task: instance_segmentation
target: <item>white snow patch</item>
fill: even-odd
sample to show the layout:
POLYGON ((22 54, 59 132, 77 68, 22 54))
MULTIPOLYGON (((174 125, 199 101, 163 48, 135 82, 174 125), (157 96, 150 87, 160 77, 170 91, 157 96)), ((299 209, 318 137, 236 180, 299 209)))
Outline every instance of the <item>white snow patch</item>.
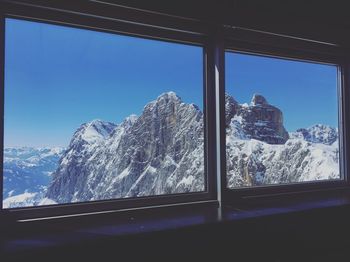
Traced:
POLYGON ((40 205, 53 205, 58 203, 53 200, 48 198, 44 198, 37 204, 40 205))
POLYGON ((182 178, 182 180, 178 183, 177 187, 181 186, 179 185, 191 186, 193 183, 195 178, 193 177, 195 176, 190 175, 189 176, 182 178))

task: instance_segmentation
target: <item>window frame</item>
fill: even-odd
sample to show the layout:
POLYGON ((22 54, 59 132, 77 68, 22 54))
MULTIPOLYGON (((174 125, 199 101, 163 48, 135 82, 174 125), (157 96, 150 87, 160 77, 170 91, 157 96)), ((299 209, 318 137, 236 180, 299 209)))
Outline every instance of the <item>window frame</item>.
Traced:
MULTIPOLYGON (((350 137, 347 131, 350 129, 349 122, 350 117, 349 110, 349 82, 346 78, 346 74, 349 74, 349 68, 346 68, 346 54, 344 50, 337 45, 283 36, 239 28, 227 26, 224 31, 225 42, 222 58, 224 60, 226 52, 230 52, 290 60, 305 62, 327 64, 337 66, 338 117, 340 173, 341 177, 339 180, 321 180, 287 184, 265 185, 255 187, 227 188, 226 165, 226 139, 225 114, 225 107, 224 102, 220 104, 221 121, 220 125, 221 153, 221 185, 223 203, 240 203, 248 200, 252 201, 267 197, 271 197, 277 199, 280 195, 322 194, 326 191, 335 191, 339 190, 350 189, 350 176, 348 170, 347 164, 349 157, 349 145, 350 137)), ((221 84, 221 93, 225 95, 225 77, 222 73, 224 80, 221 84)), ((225 61, 221 61, 222 66, 221 70, 225 72, 225 61)), ((226 98, 222 98, 222 102, 226 98)))
MULTIPOLYGON (((2 213, 10 213, 19 219, 28 219, 98 212, 103 212, 174 205, 183 205, 195 203, 217 202, 216 173, 216 159, 215 142, 212 138, 216 136, 215 117, 215 92, 213 85, 214 80, 210 77, 212 50, 208 33, 197 21, 168 16, 160 14, 158 15, 138 10, 125 9, 124 7, 114 6, 112 8, 116 13, 128 18, 128 20, 93 14, 97 10, 111 7, 91 3, 81 8, 87 11, 83 13, 65 9, 65 7, 57 8, 45 7, 43 3, 37 5, 18 3, 0 3, 3 10, 0 14, 0 82, 1 92, 0 97, 1 105, 0 114, 4 115, 4 95, 5 39, 5 18, 11 18, 76 28, 142 38, 189 45, 194 45, 203 48, 203 103, 204 125, 204 159, 205 191, 151 196, 132 198, 125 198, 42 206, 7 209, 3 209, 2 193, 3 189, 3 175, 0 176, 1 194, 0 209, 2 213), (175 25, 171 28, 162 26, 158 24, 175 25), (133 16, 138 21, 132 21, 133 16)), ((3 148, 4 124, 2 116, 0 133, 1 139, 0 145, 3 148)), ((3 170, 3 149, 0 154, 1 170, 3 170)))
MULTIPOLYGON (((120 6, 116 4, 100 1, 71 2, 57 1, 52 2, 43 0, 2 0, 0 5, 0 100, 2 104, 0 108, 1 122, 0 134, 1 146, 3 145, 4 87, 5 25, 4 21, 7 17, 28 20, 130 36, 187 44, 201 45, 204 51, 203 60, 204 93, 205 137, 207 192, 153 196, 145 198, 116 199, 92 202, 10 209, 2 209, 2 201, 0 203, 0 215, 7 213, 17 219, 26 219, 68 215, 78 216, 82 213, 99 213, 148 208, 154 208, 172 205, 190 205, 198 203, 206 205, 208 203, 231 204, 232 202, 245 205, 244 199, 259 199, 269 196, 277 200, 282 194, 292 198, 296 195, 304 194, 321 195, 326 191, 339 191, 350 189, 350 176, 347 165, 350 159, 349 149, 350 143, 350 56, 345 48, 331 43, 325 43, 232 26, 206 22, 198 20, 120 6), (340 135, 343 147, 340 156, 344 163, 343 168, 344 180, 336 181, 313 181, 305 183, 233 189, 227 189, 226 184, 226 143, 225 120, 225 49, 254 54, 313 62, 324 62, 338 65, 340 84, 342 126, 340 135)), ((0 191, 2 200, 3 176, 0 175, 0 191)), ((3 163, 3 149, 0 154, 1 170, 3 163)))

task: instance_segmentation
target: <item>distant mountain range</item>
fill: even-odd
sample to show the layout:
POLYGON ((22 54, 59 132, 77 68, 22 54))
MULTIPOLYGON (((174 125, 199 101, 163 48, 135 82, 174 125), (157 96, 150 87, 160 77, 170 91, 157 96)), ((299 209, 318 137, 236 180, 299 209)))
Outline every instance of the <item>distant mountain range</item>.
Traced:
POLYGON ((51 174, 55 171, 58 166, 58 162, 65 150, 61 148, 40 148, 25 147, 21 148, 4 148, 4 165, 3 169, 4 185, 3 196, 4 198, 26 192, 35 192, 41 190, 41 188, 47 186, 51 179, 51 174))
MULTIPOLYGON (((204 158, 204 127, 203 114, 196 105, 184 103, 173 91, 161 95, 154 101, 147 104, 139 117, 132 115, 119 124, 115 124, 98 120, 84 124, 75 132, 67 149, 5 149, 5 196, 4 206, 8 207, 89 201, 107 199, 205 191, 204 158), (31 169, 38 172, 27 173, 31 162, 31 169), (8 165, 11 154, 13 159, 13 165, 8 165), (16 173, 19 165, 21 172, 16 173)), ((319 124, 309 128, 302 128, 292 133, 288 133, 283 126, 283 113, 277 108, 269 104, 262 95, 254 95, 250 104, 238 104, 232 96, 226 94, 226 121, 227 171, 229 187, 256 186, 266 184, 276 184, 339 178, 339 169, 338 134, 337 129, 319 124)))
POLYGON ((23 147, 19 148, 5 148, 4 151, 3 176, 3 191, 4 207, 15 207, 32 205, 34 201, 40 201, 43 197, 43 193, 52 179, 51 174, 57 169, 59 160, 63 154, 64 150, 63 148, 44 148, 23 147))

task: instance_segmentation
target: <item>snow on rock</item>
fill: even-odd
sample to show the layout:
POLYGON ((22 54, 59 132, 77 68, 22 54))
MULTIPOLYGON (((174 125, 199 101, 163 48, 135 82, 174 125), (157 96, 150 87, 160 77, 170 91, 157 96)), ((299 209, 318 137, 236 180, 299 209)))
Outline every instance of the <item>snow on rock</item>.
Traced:
POLYGON ((48 198, 44 198, 42 199, 41 199, 39 203, 37 205, 41 206, 44 205, 53 205, 58 203, 53 200, 48 198))
POLYGON ((307 141, 314 143, 320 143, 330 145, 334 143, 338 138, 338 133, 337 129, 329 126, 320 124, 315 125, 308 128, 301 128, 296 130, 296 132, 291 133, 291 136, 298 138, 301 138, 307 141))
POLYGON ((94 120, 90 122, 82 125, 74 135, 73 140, 73 141, 78 140, 82 140, 90 144, 98 143, 98 142, 102 141, 108 137, 114 129, 116 127, 113 123, 106 122, 99 120, 94 120))
MULTIPOLYGON (((340 178, 339 164, 338 135, 336 129, 325 125, 316 125, 312 127, 304 129, 299 129, 295 132, 281 136, 278 130, 284 131, 282 113, 277 113, 280 126, 273 125, 265 119, 255 117, 254 121, 248 124, 254 126, 254 136, 252 136, 250 130, 245 128, 247 120, 246 113, 240 113, 240 108, 226 126, 226 150, 228 185, 231 188, 240 187, 257 186, 269 184, 277 184, 301 182, 340 178), (273 127, 268 132, 269 138, 266 139, 264 127, 273 127), (276 136, 276 140, 270 139, 276 136)), ((254 95, 250 107, 245 106, 244 109, 250 111, 252 106, 266 107, 268 101, 260 95, 254 95)), ((235 102, 232 107, 239 108, 235 102)), ((274 109, 275 112, 280 112, 280 109, 274 109)))
MULTIPOLYGON (((129 197, 133 197, 202 191, 205 189, 204 128, 203 114, 196 105, 184 103, 174 92, 166 92, 145 106, 140 116, 131 115, 119 124, 115 124, 98 120, 81 125, 72 138, 69 147, 64 150, 55 170, 50 176, 52 180, 47 189, 32 193, 25 192, 22 196, 10 190, 3 204, 7 207, 15 207, 29 205, 45 205, 129 197)), ((338 133, 336 129, 322 125, 299 129, 292 133, 287 133, 283 125, 283 115, 280 109, 269 104, 266 98, 255 93, 250 104, 239 104, 232 96, 225 94, 226 151, 228 184, 229 188, 273 184, 290 183, 339 178, 339 164, 338 133)), ((42 160, 39 156, 33 156, 25 163, 28 167, 42 160)), ((21 159, 20 153, 12 158, 21 159)), ((62 152, 57 149, 51 149, 51 152, 62 152)), ((17 170, 8 170, 10 174, 17 170)), ((15 161, 9 157, 8 162, 15 161)))
POLYGON ((3 208, 15 208, 20 207, 33 206, 37 199, 37 197, 38 193, 29 193, 27 192, 25 193, 9 197, 3 200, 3 208))
POLYGON ((180 97, 173 92, 168 92, 161 95, 155 100, 147 104, 139 117, 131 116, 122 123, 111 128, 112 125, 101 123, 101 126, 108 126, 107 134, 97 136, 95 130, 93 142, 87 141, 85 135, 90 123, 85 124, 76 132, 57 169, 53 176, 53 180, 48 189, 46 196, 58 203, 64 203, 105 199, 200 191, 204 190, 204 156, 203 143, 204 139, 203 114, 196 105, 183 103, 180 97), (192 183, 184 183, 180 181, 190 181, 189 175, 193 176, 192 183))
POLYGON ((47 198, 44 197, 44 192, 25 192, 25 193, 9 197, 3 200, 3 208, 17 208, 35 206, 50 205, 57 204, 56 202, 51 199, 47 198))

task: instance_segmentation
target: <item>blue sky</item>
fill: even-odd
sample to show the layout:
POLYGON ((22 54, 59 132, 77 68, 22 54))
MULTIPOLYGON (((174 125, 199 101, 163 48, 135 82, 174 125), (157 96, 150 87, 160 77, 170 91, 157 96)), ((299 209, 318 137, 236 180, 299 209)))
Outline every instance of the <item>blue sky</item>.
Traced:
POLYGON ((131 114, 140 114, 145 104, 155 99, 161 94, 168 91, 175 91, 185 102, 198 104, 202 109, 203 99, 203 51, 201 47, 157 41, 66 27, 12 19, 6 19, 5 70, 5 146, 67 146, 74 132, 81 124, 96 119, 118 123, 131 114))
POLYGON ((262 95, 267 99, 269 103, 281 109, 284 117, 284 125, 288 131, 294 131, 299 128, 304 127, 308 127, 319 123, 337 127, 338 123, 337 92, 337 67, 330 65, 318 64, 312 63, 278 59, 273 58, 228 52, 225 57, 226 69, 226 91, 230 94, 240 103, 250 103, 253 94, 257 93, 262 95))
MULTIPOLYGON (((83 123, 98 119, 118 123, 131 114, 140 114, 145 104, 153 100, 163 92, 174 91, 186 102, 198 104, 202 109, 203 95, 203 51, 201 47, 157 41, 66 27, 12 19, 6 19, 5 64, 5 146, 67 146, 75 130, 83 123)), ((264 95, 270 103, 280 108, 284 114, 284 124, 289 131, 319 123, 337 126, 336 68, 331 66, 237 54, 226 53, 226 90, 240 103, 250 102, 252 95, 258 93, 264 95)))

